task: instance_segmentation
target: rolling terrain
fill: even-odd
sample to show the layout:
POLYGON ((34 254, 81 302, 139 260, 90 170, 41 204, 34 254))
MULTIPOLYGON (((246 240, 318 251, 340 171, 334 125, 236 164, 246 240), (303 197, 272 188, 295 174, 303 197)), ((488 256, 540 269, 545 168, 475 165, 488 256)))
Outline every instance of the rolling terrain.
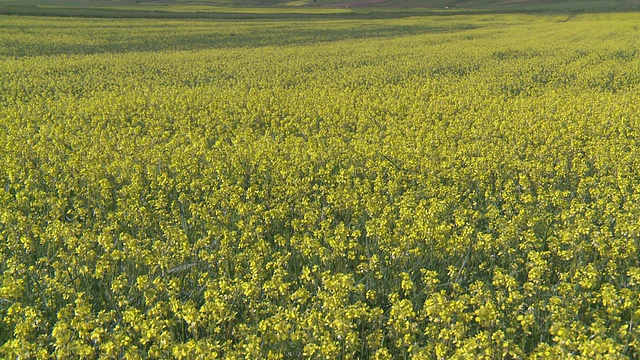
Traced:
POLYGON ((344 17, 362 16, 375 17, 388 17, 441 14, 506 13, 518 12, 531 13, 575 13, 640 11, 640 0, 569 0, 559 1, 537 0, 210 0, 183 1, 179 0, 40 0, 0 0, 0 14, 93 17, 137 17, 234 18, 316 16, 320 15, 344 17))
POLYGON ((639 359, 640 355, 640 24, 634 1, 534 2, 420 2, 416 0, 292 1, 0 1, 0 359, 525 359, 639 359))

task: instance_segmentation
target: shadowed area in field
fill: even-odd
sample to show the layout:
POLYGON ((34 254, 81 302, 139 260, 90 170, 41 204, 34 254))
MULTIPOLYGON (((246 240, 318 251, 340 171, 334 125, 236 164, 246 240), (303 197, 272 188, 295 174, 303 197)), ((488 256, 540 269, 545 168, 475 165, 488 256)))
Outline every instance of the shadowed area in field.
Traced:
POLYGON ((312 25, 303 27, 297 26, 296 31, 283 36, 291 26, 290 22, 245 21, 240 24, 231 20, 214 22, 202 20, 166 20, 146 19, 140 20, 116 19, 47 19, 31 18, 27 20, 5 16, 0 23, 0 56, 13 57, 72 54, 117 53, 172 50, 198 50, 214 48, 226 48, 307 44, 355 39, 388 38, 429 33, 454 32, 477 28, 476 24, 453 23, 445 24, 435 24, 414 23, 382 25, 374 21, 359 21, 353 22, 312 20, 312 25), (130 30, 124 33, 121 29, 126 28, 130 30))

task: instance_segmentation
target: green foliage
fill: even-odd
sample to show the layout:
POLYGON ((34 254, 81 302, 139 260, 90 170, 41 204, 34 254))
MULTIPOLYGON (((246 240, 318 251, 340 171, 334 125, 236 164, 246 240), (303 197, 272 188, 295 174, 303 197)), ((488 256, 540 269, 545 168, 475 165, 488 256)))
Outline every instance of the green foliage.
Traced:
POLYGON ((640 75, 636 16, 620 14, 567 17, 497 16, 404 19, 373 22, 319 21, 308 23, 227 22, 140 22, 134 34, 124 20, 39 19, 2 18, 3 50, 0 67, 0 358, 418 358, 637 358, 639 350, 640 292, 639 236, 640 200, 640 75), (310 28, 321 32, 351 27, 360 35, 373 30, 373 36, 309 38, 310 28), (247 36, 224 47, 215 43, 233 31, 247 36), (190 43, 189 27, 204 38, 190 43), (143 44, 144 36, 165 46, 143 44))

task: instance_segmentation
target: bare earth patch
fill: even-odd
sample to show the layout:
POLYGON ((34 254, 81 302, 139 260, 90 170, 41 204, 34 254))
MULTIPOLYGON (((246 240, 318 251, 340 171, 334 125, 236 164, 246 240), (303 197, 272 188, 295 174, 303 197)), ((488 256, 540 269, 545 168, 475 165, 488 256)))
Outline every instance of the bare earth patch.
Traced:
POLYGON ((389 0, 363 0, 365 1, 348 2, 331 4, 327 4, 321 5, 324 7, 361 7, 368 6, 381 3, 388 1, 389 0))

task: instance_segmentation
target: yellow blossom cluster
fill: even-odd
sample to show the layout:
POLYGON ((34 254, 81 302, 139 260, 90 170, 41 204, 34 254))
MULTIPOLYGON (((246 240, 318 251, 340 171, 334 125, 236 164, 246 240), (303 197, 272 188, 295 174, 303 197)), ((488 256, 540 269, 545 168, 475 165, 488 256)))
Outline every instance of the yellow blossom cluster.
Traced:
POLYGON ((640 353, 640 42, 637 13, 569 16, 483 15, 370 20, 198 21, 83 19, 0 17, 0 236, 0 357, 10 359, 86 358, 91 359, 292 359, 393 359, 637 358, 640 353))

